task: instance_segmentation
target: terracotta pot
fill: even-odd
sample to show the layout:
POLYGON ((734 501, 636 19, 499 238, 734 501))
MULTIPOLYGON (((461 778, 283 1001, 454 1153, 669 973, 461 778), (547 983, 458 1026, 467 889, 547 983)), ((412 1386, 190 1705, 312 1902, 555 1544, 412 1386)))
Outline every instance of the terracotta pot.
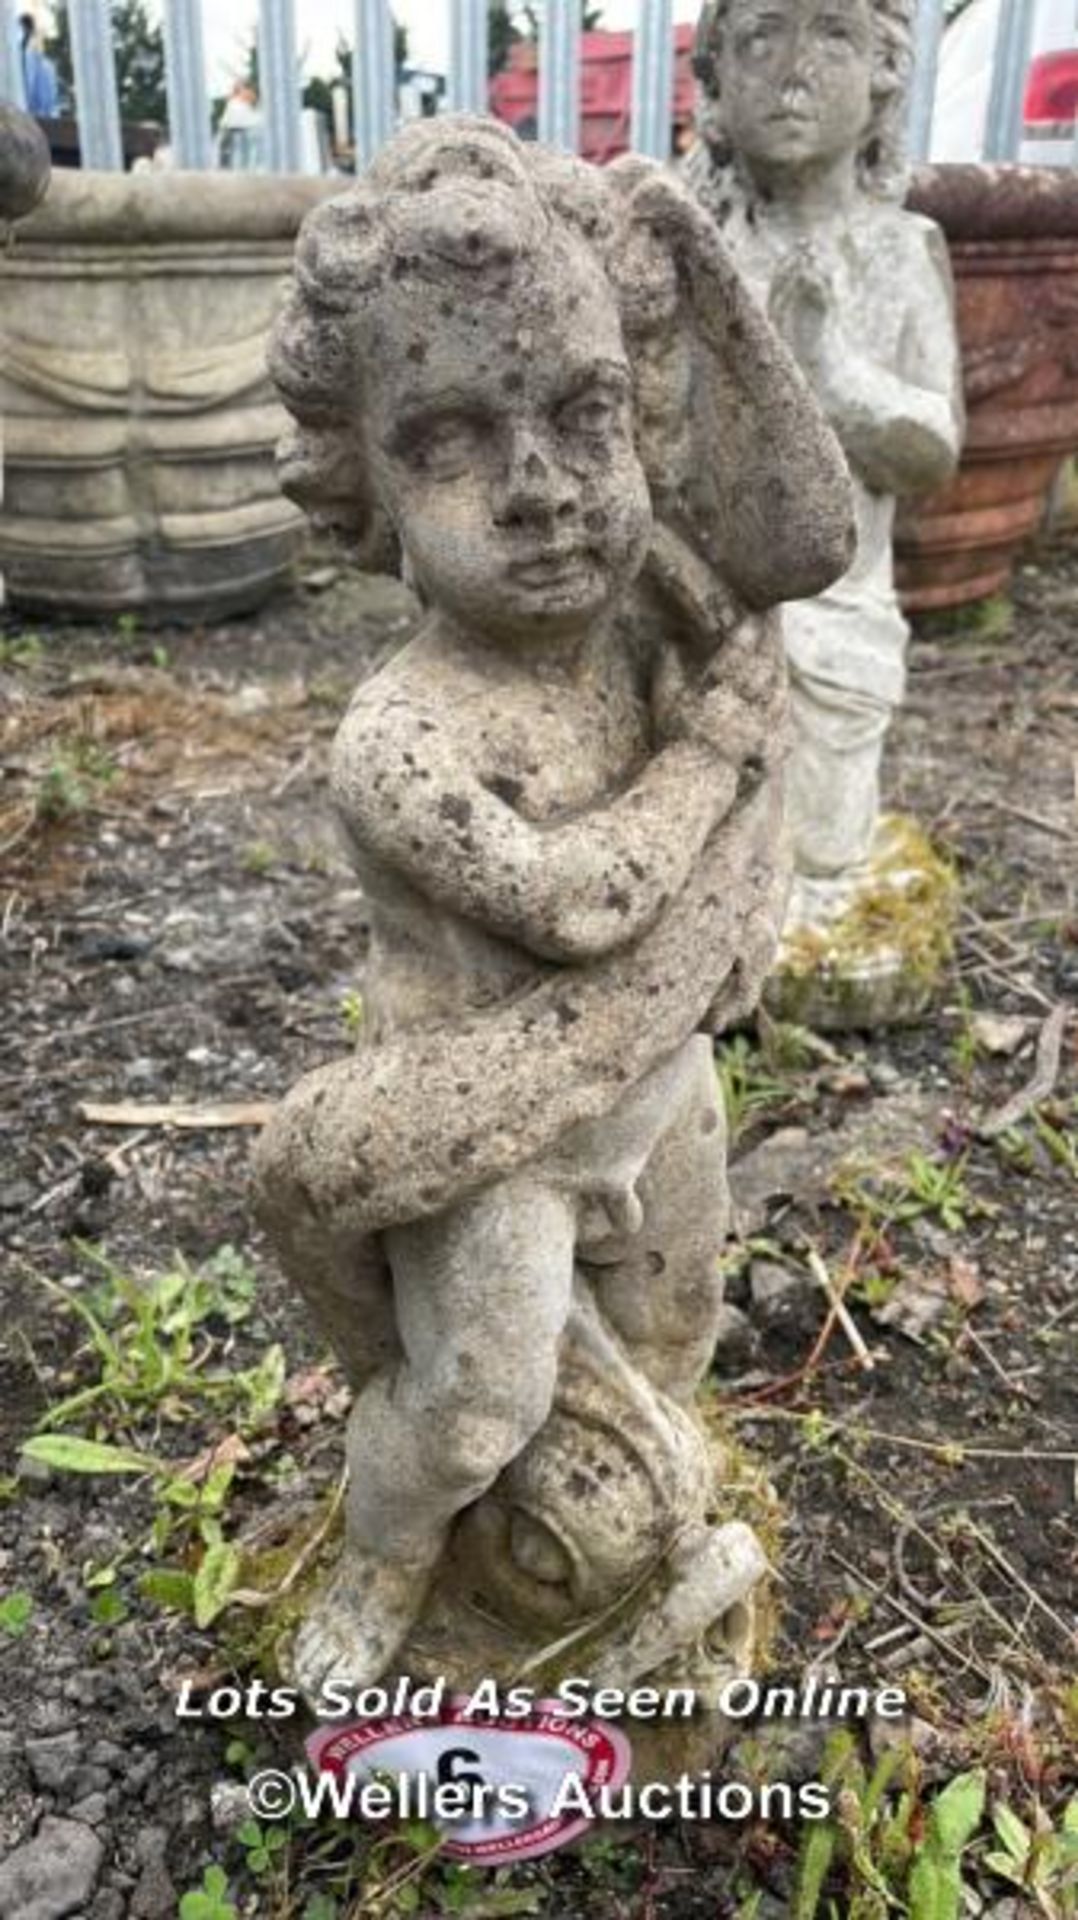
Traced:
POLYGON ((939 222, 947 236, 954 270, 968 412, 967 442, 958 476, 945 488, 902 509, 896 534, 896 571, 903 604, 911 612, 969 603, 1005 588, 1020 546, 1040 527, 1059 462, 1078 448, 1078 176, 1070 169, 943 165, 918 170, 908 204, 939 222))
POLYGON ((303 214, 342 183, 315 178, 185 173, 131 175, 59 171, 41 208, 20 229, 16 245, 0 258, 0 409, 5 421, 6 500, 0 518, 0 557, 12 603, 56 614, 107 614, 133 610, 146 619, 209 618, 256 606, 287 571, 304 521, 277 488, 273 449, 285 422, 264 369, 266 340, 303 214))

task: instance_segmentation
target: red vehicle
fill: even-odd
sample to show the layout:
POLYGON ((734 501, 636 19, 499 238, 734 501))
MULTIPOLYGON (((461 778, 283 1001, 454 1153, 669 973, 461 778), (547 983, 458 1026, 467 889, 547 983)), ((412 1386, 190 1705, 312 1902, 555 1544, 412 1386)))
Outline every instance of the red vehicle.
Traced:
MULTIPOLYGON (((602 164, 629 150, 631 116, 633 33, 596 30, 581 36, 581 154, 590 161, 602 164)), ((514 45, 509 65, 491 80, 489 94, 490 112, 513 127, 524 138, 536 138, 538 115, 538 54, 534 40, 522 40, 514 45)), ((675 78, 671 128, 671 154, 679 150, 681 141, 691 135, 695 108, 695 83, 691 63, 695 29, 690 22, 675 28, 675 78)))

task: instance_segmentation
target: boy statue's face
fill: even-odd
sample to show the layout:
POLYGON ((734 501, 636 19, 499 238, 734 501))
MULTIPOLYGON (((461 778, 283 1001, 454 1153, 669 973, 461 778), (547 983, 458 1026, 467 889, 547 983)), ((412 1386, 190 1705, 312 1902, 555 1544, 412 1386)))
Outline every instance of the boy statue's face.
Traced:
POLYGON ((651 524, 650 497, 633 441, 631 374, 614 297, 596 262, 572 239, 556 238, 511 267, 501 291, 394 282, 378 300, 379 380, 366 402, 365 427, 376 490, 395 520, 418 586, 428 602, 474 632, 500 642, 581 637, 620 595, 642 566, 651 524))
POLYGON ((752 166, 779 172, 837 159, 857 151, 869 126, 873 109, 872 94, 873 38, 870 0, 732 0, 724 32, 720 64, 720 85, 724 128, 734 148, 752 166))

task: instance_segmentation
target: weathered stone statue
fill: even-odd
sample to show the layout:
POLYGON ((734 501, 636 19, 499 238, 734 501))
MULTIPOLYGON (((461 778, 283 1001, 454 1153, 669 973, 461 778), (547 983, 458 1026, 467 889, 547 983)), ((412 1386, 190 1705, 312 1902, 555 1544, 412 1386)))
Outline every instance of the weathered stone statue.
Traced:
POLYGON ((888 724, 904 693, 907 628, 894 591, 891 548, 896 496, 934 488, 947 478, 957 459, 964 422, 949 261, 942 233, 928 220, 904 211, 904 128, 912 50, 913 0, 711 0, 700 19, 695 60, 702 87, 700 142, 685 165, 689 183, 715 217, 735 263, 791 347, 846 452, 855 487, 859 539, 854 567, 823 595, 785 610, 795 740, 788 791, 796 877, 787 926, 785 967, 819 978, 809 1001, 814 1017, 858 1020, 905 1010, 923 993, 932 955, 932 915, 945 911, 949 886, 913 823, 880 820, 880 765, 888 724))
POLYGON ((288 491, 371 549, 378 521, 391 524, 427 613, 415 638, 357 694, 334 747, 333 789, 373 919, 363 1044, 296 1086, 262 1136, 257 1163, 261 1212, 288 1273, 326 1327, 354 1385, 346 1541, 338 1572, 299 1631, 295 1675, 313 1699, 328 1678, 355 1686, 393 1670, 467 1678, 515 1669, 524 1655, 590 1623, 586 1671, 626 1679, 678 1658, 715 1630, 711 1656, 724 1676, 746 1656, 762 1550, 722 1498, 723 1459, 690 1409, 714 1345, 727 1193, 710 1035, 752 1006, 773 954, 787 887, 779 851, 785 680, 772 602, 820 591, 847 564, 852 530, 842 456, 788 354, 731 272, 713 224, 677 183, 641 161, 599 171, 520 142, 497 123, 464 117, 411 126, 386 149, 354 189, 306 218, 271 364, 296 428, 281 457, 288 491))

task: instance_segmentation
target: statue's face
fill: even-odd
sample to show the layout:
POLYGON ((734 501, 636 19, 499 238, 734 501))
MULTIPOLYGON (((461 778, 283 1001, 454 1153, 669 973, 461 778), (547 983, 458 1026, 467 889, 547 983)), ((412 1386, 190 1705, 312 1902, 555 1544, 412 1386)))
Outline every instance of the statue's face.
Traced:
POLYGON ((423 597, 474 632, 506 641, 580 636, 611 606, 642 565, 651 523, 650 498, 633 442, 630 373, 616 305, 607 281, 583 247, 561 238, 514 268, 501 293, 451 291, 409 278, 391 283, 378 298, 377 369, 367 401, 366 432, 376 490, 392 514, 423 597))
POLYGON ((751 165, 781 169, 837 159, 858 149, 872 118, 872 28, 870 0, 733 0, 724 30, 720 67, 723 126, 735 150, 751 165))

